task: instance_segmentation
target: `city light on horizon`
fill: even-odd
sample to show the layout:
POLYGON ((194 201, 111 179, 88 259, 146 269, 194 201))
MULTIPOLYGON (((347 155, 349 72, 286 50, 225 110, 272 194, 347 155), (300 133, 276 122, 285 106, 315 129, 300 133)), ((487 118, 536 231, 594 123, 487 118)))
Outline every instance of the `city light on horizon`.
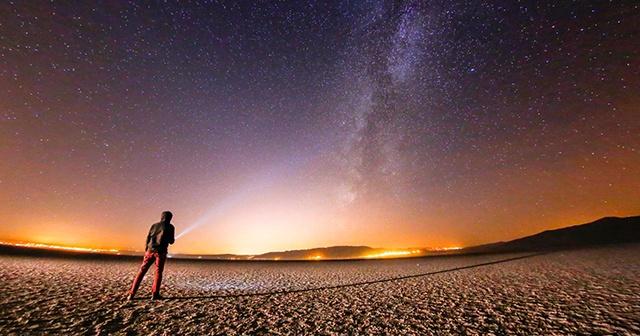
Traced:
POLYGON ((59 250, 77 252, 102 253, 108 253, 112 254, 116 253, 116 254, 121 252, 115 249, 103 249, 93 248, 77 247, 57 245, 28 242, 26 243, 21 242, 17 243, 7 242, 0 241, 0 245, 4 245, 29 248, 44 249, 59 250))

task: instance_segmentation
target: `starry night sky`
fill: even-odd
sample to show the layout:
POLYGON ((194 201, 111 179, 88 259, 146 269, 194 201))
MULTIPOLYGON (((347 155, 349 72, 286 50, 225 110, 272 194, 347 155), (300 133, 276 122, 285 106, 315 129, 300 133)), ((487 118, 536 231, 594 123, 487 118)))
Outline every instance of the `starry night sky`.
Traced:
POLYGON ((160 212, 171 209, 179 238, 171 249, 173 253, 252 253, 336 245, 364 245, 384 247, 464 246, 513 239, 545 230, 583 223, 607 216, 640 215, 640 4, 632 1, 293 1, 33 1, 0 1, 0 239, 92 247, 142 250, 149 225, 159 220, 160 212))

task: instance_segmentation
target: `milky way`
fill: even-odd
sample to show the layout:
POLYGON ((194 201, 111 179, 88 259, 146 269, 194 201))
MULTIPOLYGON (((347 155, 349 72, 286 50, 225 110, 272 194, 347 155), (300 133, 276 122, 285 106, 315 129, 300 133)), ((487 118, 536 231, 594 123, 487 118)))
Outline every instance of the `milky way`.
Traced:
POLYGON ((3 2, 0 6, 0 189, 1 239, 138 250, 148 227, 164 209, 173 211, 177 232, 183 234, 171 251, 179 253, 245 253, 346 244, 394 247, 469 245, 511 239, 548 229, 586 222, 605 216, 627 216, 640 214, 640 57, 638 50, 640 7, 632 1, 551 2, 393 1, 278 2, 187 1, 152 4, 119 1, 97 2, 3 2))

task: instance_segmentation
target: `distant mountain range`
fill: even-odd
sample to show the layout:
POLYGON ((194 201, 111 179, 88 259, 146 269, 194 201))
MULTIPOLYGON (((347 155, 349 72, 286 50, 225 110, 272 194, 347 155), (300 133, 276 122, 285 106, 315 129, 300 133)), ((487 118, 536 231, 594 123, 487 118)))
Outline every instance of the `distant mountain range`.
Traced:
MULTIPOLYGON (((338 246, 267 253, 258 255, 237 255, 231 254, 209 255, 188 255, 172 254, 173 258, 217 260, 326 260, 359 259, 389 257, 418 257, 439 255, 492 253, 521 252, 564 249, 611 244, 640 242, 640 216, 622 218, 614 217, 606 217, 590 223, 553 230, 546 231, 530 236, 514 240, 445 251, 428 248, 417 248, 397 249, 375 248, 364 246, 338 246)), ((60 255, 65 256, 76 255, 90 257, 115 257, 111 253, 79 253, 67 251, 59 251, 0 244, 0 254, 60 255)), ((139 253, 122 253, 116 257, 133 257, 139 253)))
POLYGON ((610 244, 640 242, 640 216, 622 218, 614 217, 606 217, 590 223, 553 230, 546 231, 530 236, 506 242, 501 242, 464 248, 459 252, 464 253, 488 253, 509 252, 532 251, 561 249, 610 244))
POLYGON ((330 259, 360 259, 383 256, 408 257, 418 257, 440 255, 488 253, 522 252, 564 249, 599 245, 640 242, 640 216, 626 218, 608 217, 589 223, 553 230, 546 231, 530 236, 506 242, 501 242, 464 248, 456 250, 436 250, 429 248, 390 249, 361 246, 339 246, 278 252, 271 252, 255 256, 222 255, 202 256, 206 259, 267 260, 307 260, 330 259))
POLYGON ((361 258, 370 255, 381 253, 385 249, 378 249, 366 246, 335 246, 333 247, 327 247, 302 250, 295 250, 280 252, 271 252, 255 256, 256 259, 344 259, 361 258))
POLYGON ((332 247, 327 247, 297 250, 292 250, 276 252, 272 252, 256 255, 235 255, 231 254, 209 255, 198 256, 188 255, 173 255, 173 257, 194 259, 193 258, 203 259, 224 260, 331 260, 354 259, 362 259, 379 257, 402 256, 422 256, 426 255, 431 251, 423 248, 408 248, 398 249, 376 248, 365 246, 334 246, 332 247))

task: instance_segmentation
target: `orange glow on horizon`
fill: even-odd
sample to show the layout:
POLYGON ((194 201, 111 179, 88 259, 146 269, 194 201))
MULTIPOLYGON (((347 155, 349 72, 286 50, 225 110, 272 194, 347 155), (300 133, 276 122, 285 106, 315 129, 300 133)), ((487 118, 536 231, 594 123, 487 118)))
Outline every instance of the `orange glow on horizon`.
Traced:
POLYGON ((37 243, 18 243, 0 242, 0 245, 7 245, 11 246, 32 248, 47 249, 59 250, 68 251, 82 252, 97 253, 119 253, 119 250, 115 249, 103 249, 93 248, 75 247, 56 245, 37 243))
MULTIPOLYGON (((122 252, 118 249, 100 248, 95 248, 72 246, 31 242, 16 242, 0 241, 0 245, 42 249, 60 250, 65 251, 92 253, 100 253, 119 254, 122 252)), ((452 246, 454 247, 434 247, 422 249, 404 250, 387 250, 382 252, 363 256, 359 258, 374 259, 399 258, 411 256, 417 256, 425 254, 427 252, 438 252, 456 250, 462 249, 462 247, 452 246)), ((232 260, 241 260, 254 259, 256 254, 237 254, 238 258, 232 257, 228 259, 232 260)), ((306 257, 307 260, 313 260, 317 261, 326 259, 326 257, 318 254, 306 257)), ((202 257, 197 255, 216 255, 216 253, 177 253, 180 254, 202 257)), ((258 258, 255 260, 281 260, 280 256, 272 259, 264 259, 258 258)), ((128 254, 131 252, 136 253, 141 251, 131 251, 127 250, 128 254)), ((273 251, 265 251, 261 253, 268 253, 273 251)))
POLYGON ((412 251, 388 251, 377 254, 367 255, 363 257, 369 259, 379 258, 382 258, 397 257, 410 255, 416 252, 412 251))
POLYGON ((459 247, 455 246, 453 247, 439 247, 431 248, 430 251, 442 251, 459 250, 463 248, 464 247, 459 247))
POLYGON ((403 257, 420 255, 426 252, 438 252, 445 251, 458 250, 463 249, 460 247, 434 247, 427 250, 420 250, 394 251, 387 251, 380 253, 367 255, 363 258, 371 259, 394 258, 398 258, 403 257))

